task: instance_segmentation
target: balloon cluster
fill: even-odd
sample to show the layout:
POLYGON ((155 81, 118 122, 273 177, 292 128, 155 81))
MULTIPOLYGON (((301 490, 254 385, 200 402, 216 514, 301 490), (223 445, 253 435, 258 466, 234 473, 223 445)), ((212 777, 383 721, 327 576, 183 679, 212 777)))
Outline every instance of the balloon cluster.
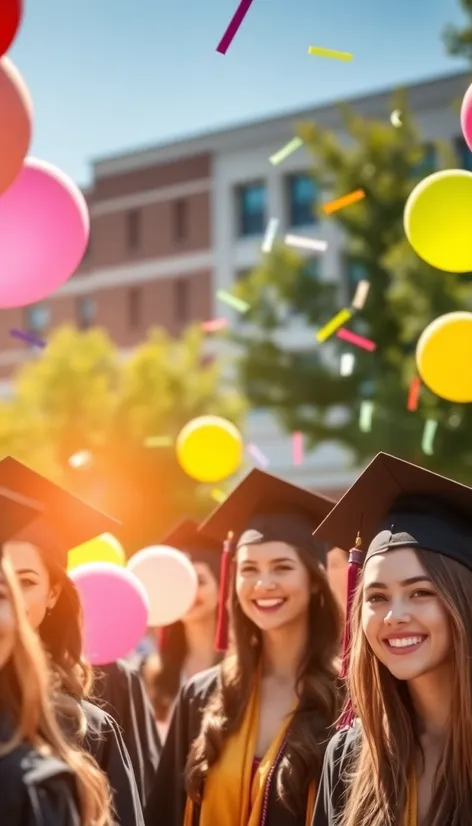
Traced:
MULTIPOLYGON (((468 273, 472 271, 472 172, 456 169, 450 169, 432 174, 419 183, 409 196, 404 213, 404 227, 409 242, 419 257, 432 266, 449 273, 468 273)), ((448 401, 458 403, 472 403, 472 312, 453 312, 435 319, 423 332, 418 342, 416 353, 417 368, 425 385, 438 396, 448 401)), ((461 111, 461 124, 465 141, 472 151, 472 84, 464 96, 461 111)))
POLYGON ((19 28, 23 11, 23 0, 0 0, 0 238, 0 308, 20 307, 40 301, 68 280, 82 260, 89 238, 89 217, 85 200, 73 181, 51 164, 26 156, 31 142, 33 127, 33 105, 28 89, 21 75, 6 54, 19 28))

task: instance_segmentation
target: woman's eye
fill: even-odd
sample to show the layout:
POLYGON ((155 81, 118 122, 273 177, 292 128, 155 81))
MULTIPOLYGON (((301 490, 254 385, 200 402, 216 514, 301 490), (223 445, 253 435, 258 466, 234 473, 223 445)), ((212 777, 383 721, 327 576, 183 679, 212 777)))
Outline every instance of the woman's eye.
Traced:
POLYGON ((424 589, 419 589, 415 591, 414 591, 411 596, 414 597, 431 597, 435 596, 435 593, 424 589))
POLYGON ((368 596, 367 601, 369 603, 376 603, 381 601, 385 601, 386 597, 382 594, 372 594, 368 596))
POLYGON ((290 571, 294 569, 291 566, 282 564, 282 565, 277 566, 276 569, 278 571, 290 571))
POLYGON ((21 579, 20 582, 21 586, 24 587, 31 587, 35 585, 36 583, 34 580, 30 579, 21 579))

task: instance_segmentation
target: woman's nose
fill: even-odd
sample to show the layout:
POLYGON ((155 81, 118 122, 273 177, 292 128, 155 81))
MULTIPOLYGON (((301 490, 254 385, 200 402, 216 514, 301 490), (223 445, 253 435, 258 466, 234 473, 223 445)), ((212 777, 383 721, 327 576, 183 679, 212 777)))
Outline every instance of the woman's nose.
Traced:
POLYGON ((384 619, 385 622, 390 624, 401 623, 405 623, 411 621, 411 615, 407 606, 403 600, 393 600, 390 605, 390 607, 384 619))

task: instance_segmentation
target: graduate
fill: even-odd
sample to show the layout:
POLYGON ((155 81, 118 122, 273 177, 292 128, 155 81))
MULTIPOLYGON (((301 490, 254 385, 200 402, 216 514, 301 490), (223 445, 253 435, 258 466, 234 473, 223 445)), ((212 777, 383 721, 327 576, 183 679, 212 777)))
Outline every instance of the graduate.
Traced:
POLYGON ((259 470, 253 470, 201 527, 205 534, 225 542, 221 579, 219 643, 222 648, 227 641, 224 614, 229 595, 232 630, 232 650, 221 664, 194 678, 182 689, 159 765, 155 786, 145 813, 146 826, 303 826, 310 823, 325 746, 339 711, 336 663, 340 637, 340 609, 328 584, 324 568, 325 546, 313 541, 312 533, 334 504, 332 500, 304 490, 259 470))
POLYGON ((112 789, 116 823, 125 826, 142 826, 143 816, 132 765, 117 724, 110 716, 86 699, 91 687, 91 668, 82 658, 82 614, 79 596, 74 584, 67 574, 68 550, 102 533, 116 528, 116 522, 75 497, 11 457, 0 460, 0 488, 5 487, 17 494, 33 499, 41 504, 42 513, 12 536, 3 546, 5 554, 16 572, 22 591, 30 623, 39 633, 56 679, 56 687, 70 702, 65 706, 62 721, 64 731, 71 741, 82 746, 91 753, 107 776, 112 789))
MULTIPOLYGON (((166 738, 172 711, 181 687, 192 677, 199 672, 206 670, 221 660, 221 654, 215 651, 215 643, 218 608, 221 543, 198 531, 198 523, 187 518, 182 521, 163 538, 160 543, 177 549, 186 554, 193 563, 198 579, 198 590, 194 605, 181 620, 162 629, 160 650, 155 659, 158 664, 151 679, 150 691, 153 701, 159 733, 162 741, 166 738)), ((153 664, 147 663, 148 671, 153 664)))
POLYGON ((351 556, 351 574, 358 571, 359 581, 351 609, 351 637, 348 675, 352 706, 357 721, 338 732, 328 746, 313 826, 469 826, 472 816, 472 489, 382 452, 368 466, 315 533, 315 538, 327 538, 342 546, 357 541, 351 556))
POLYGON ((5 826, 111 826, 110 793, 106 779, 92 758, 80 749, 71 746, 63 736, 56 717, 61 699, 52 695, 50 675, 45 655, 38 637, 29 624, 19 584, 11 566, 3 551, 3 541, 41 512, 39 504, 18 497, 3 488, 0 494, 0 819, 5 826))
POLYGON ((127 663, 121 660, 111 664, 95 668, 92 695, 95 702, 117 722, 123 735, 123 739, 131 760, 141 802, 144 806, 153 783, 158 764, 161 747, 153 712, 140 674, 127 663))

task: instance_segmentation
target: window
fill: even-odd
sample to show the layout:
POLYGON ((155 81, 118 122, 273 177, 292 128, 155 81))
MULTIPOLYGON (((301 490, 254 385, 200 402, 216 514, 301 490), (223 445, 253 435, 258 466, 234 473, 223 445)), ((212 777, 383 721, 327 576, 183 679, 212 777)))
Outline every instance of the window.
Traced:
POLYGON ((262 235, 264 231, 266 222, 266 188, 264 182, 256 182, 242 186, 237 189, 238 229, 238 235, 241 237, 246 237, 262 235))
POLYGON ((139 248, 141 244, 141 214, 139 210, 133 210, 127 213, 127 244, 129 249, 135 250, 139 248))
POLYGON ((179 241, 185 240, 188 236, 188 202, 184 200, 176 200, 173 205, 173 226, 174 240, 179 241))
POLYGON ((182 278, 177 280, 174 284, 175 317, 178 323, 183 324, 187 323, 189 319, 189 297, 190 299, 189 290, 189 280, 182 278))
POLYGON ((82 296, 77 299, 76 306, 76 310, 77 324, 81 330, 90 328, 93 324, 96 312, 96 303, 93 298, 86 296, 82 296))
POLYGON ((25 318, 27 331, 31 333, 41 333, 49 326, 51 319, 51 311, 45 304, 35 304, 26 308, 25 313, 25 318))
POLYGON ((420 177, 422 178, 435 172, 437 168, 437 153, 435 145, 431 143, 423 145, 423 157, 414 167, 412 171, 414 177, 420 177))
POLYGON ((236 271, 235 275, 235 279, 236 283, 241 282, 251 275, 251 274, 254 270, 251 268, 246 268, 236 271))
POLYGON ((462 135, 455 137, 454 142, 455 150, 457 155, 460 168, 467 171, 472 172, 472 153, 467 144, 463 136, 462 135))
POLYGON ((136 328, 140 326, 141 320, 141 311, 142 307, 141 294, 141 289, 137 287, 129 288, 128 295, 128 322, 130 328, 136 328))
POLYGON ((345 271, 345 279, 347 286, 347 296, 349 302, 353 299, 358 283, 363 280, 368 280, 364 264, 357 259, 348 257, 346 260, 345 271))
POLYGON ((289 176, 288 181, 288 219, 290 227, 300 227, 313 225, 316 221, 315 210, 318 189, 313 177, 307 173, 302 173, 289 176))

